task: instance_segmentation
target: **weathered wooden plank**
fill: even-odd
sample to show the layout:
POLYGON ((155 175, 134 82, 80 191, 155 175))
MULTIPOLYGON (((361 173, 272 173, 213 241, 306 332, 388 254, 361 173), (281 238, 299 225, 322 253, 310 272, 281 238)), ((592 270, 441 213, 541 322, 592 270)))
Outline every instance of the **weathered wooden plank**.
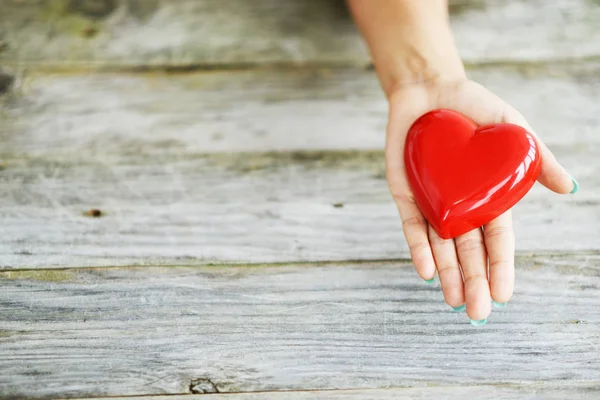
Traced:
POLYGON ((0 272, 0 395, 7 397, 60 397, 187 393, 192 382, 208 378, 221 393, 243 391, 448 386, 454 385, 543 383, 597 385, 600 379, 600 257, 591 256, 520 259, 515 296, 506 308, 493 312, 486 327, 473 328, 464 313, 453 313, 443 300, 439 287, 425 285, 415 274, 410 264, 380 263, 274 267, 228 267, 114 268, 0 272))
MULTIPOLYGON (((83 65, 94 68, 112 66, 140 66, 243 65, 261 63, 321 63, 352 64, 368 62, 367 52, 341 0, 295 1, 262 0, 249 2, 242 0, 107 0, 90 2, 81 0, 4 0, 0 17, 0 54, 6 62, 24 64, 30 67, 71 67, 83 65)), ((600 55, 600 45, 596 39, 599 33, 600 9, 595 1, 583 0, 526 1, 475 0, 454 0, 452 23, 461 53, 468 62, 473 63, 503 60, 530 61, 596 56, 600 55)))
MULTIPOLYGON (((127 163, 103 164, 99 162, 66 163, 15 159, 7 161, 0 175, 0 217, 3 235, 0 241, 0 268, 239 262, 271 262, 393 258, 409 257, 399 220, 384 178, 382 152, 333 152, 253 153, 163 157, 132 156, 127 163), (102 215, 95 219, 90 209, 99 209, 102 215)), ((572 167, 583 188, 576 196, 558 196, 538 186, 514 209, 518 250, 526 252, 600 250, 600 203, 599 199, 600 173, 599 145, 557 147, 557 156, 572 167)))
MULTIPOLYGON (((350 69, 318 69, 309 70, 195 73, 191 74, 143 74, 127 75, 111 74, 30 76, 21 80, 0 116, 0 157, 23 156, 40 156, 59 159, 127 157, 141 152, 152 155, 242 151, 349 149, 383 149, 385 127, 387 122, 387 106, 373 72, 350 69)), ((600 143, 597 128, 600 124, 600 115, 597 111, 597 92, 600 87, 600 64, 514 69, 501 66, 471 70, 471 76, 519 108, 548 145, 600 143)))
MULTIPOLYGON (((0 242, 0 267, 14 267, 152 264, 191 262, 260 262, 395 258, 408 256, 396 214, 383 179, 383 161, 379 152, 346 151, 350 149, 382 149, 387 107, 371 71, 335 70, 274 71, 172 75, 59 75, 35 77, 9 96, 0 124, 2 170, 0 174, 0 211, 4 234, 0 242), (105 211, 104 218, 92 219, 81 214, 94 207, 105 211), (258 154, 234 152, 300 149, 314 151, 258 154), (315 149, 346 150, 326 153, 315 149)), ((600 116, 597 112, 596 89, 600 80, 596 64, 515 70, 488 67, 471 73, 522 109, 562 162, 581 183, 581 191, 575 196, 555 196, 537 187, 516 210, 518 248, 522 251, 598 250, 600 168, 598 156, 600 116)))
MULTIPOLYGON (((476 398, 480 400, 562 400, 566 398, 575 399, 597 399, 600 392, 600 383, 581 384, 569 383, 562 383, 526 384, 512 385, 504 384, 498 385, 404 388, 345 390, 315 391, 282 391, 254 393, 224 394, 212 394, 210 400, 278 400, 282 399, 297 400, 303 399, 330 400, 342 399, 347 400, 403 400, 426 399, 462 400, 466 398, 476 398)), ((142 400, 206 400, 204 395, 184 395, 146 396, 139 397, 142 400)), ((104 399, 125 400, 129 397, 117 398, 111 397, 104 399)))

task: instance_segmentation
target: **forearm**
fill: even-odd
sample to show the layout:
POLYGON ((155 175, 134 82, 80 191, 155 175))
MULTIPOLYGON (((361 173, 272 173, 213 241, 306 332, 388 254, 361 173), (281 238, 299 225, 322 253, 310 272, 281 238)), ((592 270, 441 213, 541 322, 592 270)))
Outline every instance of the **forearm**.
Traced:
POLYGON ((455 80, 464 77, 464 68, 455 45, 449 24, 447 0, 347 0, 351 12, 369 47, 381 84, 388 98, 399 85, 434 80, 455 80))

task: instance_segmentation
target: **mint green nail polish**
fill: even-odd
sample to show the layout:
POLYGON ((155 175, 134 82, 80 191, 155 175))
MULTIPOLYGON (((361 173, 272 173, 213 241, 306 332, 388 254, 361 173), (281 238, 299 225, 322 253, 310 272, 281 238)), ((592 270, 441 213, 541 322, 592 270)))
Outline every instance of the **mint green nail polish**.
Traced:
POLYGON ((506 302, 500 303, 501 302, 492 301, 494 306, 497 308, 502 308, 506 306, 507 304, 506 302))
POLYGON ((454 312, 461 312, 465 310, 466 309, 466 305, 464 303, 463 305, 456 307, 452 307, 454 312))
POLYGON ((474 326, 482 326, 486 324, 487 320, 488 319, 484 319, 480 320, 470 320, 470 323, 474 326))
POLYGON ((574 185, 574 187, 570 194, 576 194, 579 189, 579 185, 576 179, 571 176, 572 181, 574 185))
POLYGON ((428 284, 433 284, 435 282, 435 278, 432 278, 428 280, 423 280, 428 284))

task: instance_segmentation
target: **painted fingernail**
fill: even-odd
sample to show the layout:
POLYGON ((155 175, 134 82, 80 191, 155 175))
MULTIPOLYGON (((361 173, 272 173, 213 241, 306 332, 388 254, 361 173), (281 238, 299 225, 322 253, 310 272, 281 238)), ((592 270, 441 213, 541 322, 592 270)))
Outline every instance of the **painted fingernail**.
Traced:
POLYGON ((502 308, 506 306, 507 304, 507 302, 499 303, 501 302, 492 301, 493 305, 497 308, 502 308))
POLYGON ((453 311, 456 312, 461 312, 465 310, 466 309, 466 305, 464 303, 463 305, 456 307, 452 307, 453 311))
POLYGON ((432 284, 435 282, 435 278, 432 278, 428 280, 424 280, 426 283, 431 285, 432 284))
POLYGON ((477 320, 473 320, 471 319, 470 321, 471 325, 476 326, 482 326, 486 324, 487 320, 488 319, 477 320))
POLYGON ((576 194, 579 189, 579 185, 576 179, 571 176, 572 181, 574 185, 574 187, 570 194, 576 194))

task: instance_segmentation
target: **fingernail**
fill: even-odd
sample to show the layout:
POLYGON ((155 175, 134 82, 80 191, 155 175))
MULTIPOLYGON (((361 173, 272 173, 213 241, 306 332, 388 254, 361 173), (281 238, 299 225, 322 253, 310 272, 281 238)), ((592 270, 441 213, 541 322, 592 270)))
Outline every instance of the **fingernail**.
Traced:
POLYGON ((453 311, 456 312, 461 312, 465 310, 466 309, 466 305, 464 303, 463 305, 456 307, 452 307, 453 311))
POLYGON ((501 302, 492 301, 494 306, 497 308, 502 308, 506 306, 507 304, 507 302, 499 303, 501 302))
POLYGON ((424 280, 426 283, 431 285, 432 284, 435 282, 435 278, 432 278, 428 280, 424 280))
POLYGON ((574 185, 574 187, 570 194, 576 194, 579 189, 579 185, 576 179, 571 176, 572 181, 574 185))
POLYGON ((482 326, 486 324, 487 320, 488 319, 477 320, 473 320, 471 319, 470 321, 471 325, 476 326, 482 326))

